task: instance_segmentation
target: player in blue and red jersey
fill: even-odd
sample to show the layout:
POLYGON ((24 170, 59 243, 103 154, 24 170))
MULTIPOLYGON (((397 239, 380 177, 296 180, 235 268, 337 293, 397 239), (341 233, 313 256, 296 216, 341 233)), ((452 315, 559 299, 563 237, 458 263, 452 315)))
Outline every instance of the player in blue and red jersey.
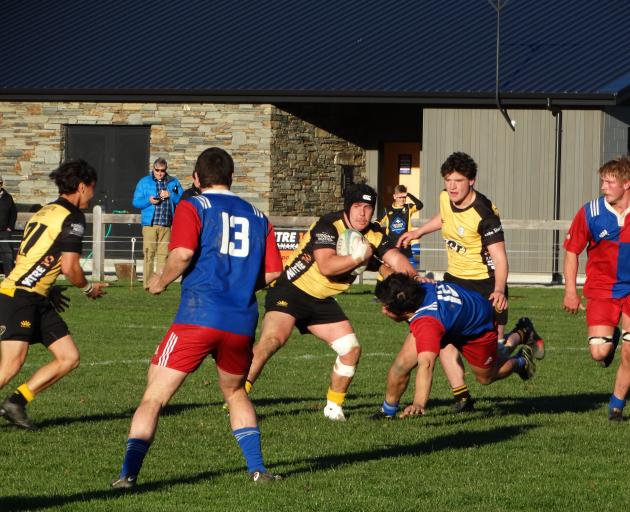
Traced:
POLYGON ((602 196, 584 205, 575 216, 564 243, 565 253, 564 268, 565 286, 564 309, 574 314, 582 307, 576 284, 579 254, 587 247, 586 281, 583 292, 586 299, 586 317, 591 357, 605 367, 611 365, 620 337, 625 342, 622 346, 622 359, 617 375, 613 394, 609 403, 609 419, 621 420, 626 396, 630 387, 630 158, 622 157, 605 163, 598 171, 601 182, 602 196), (621 318, 621 333, 617 327, 621 318))
MULTIPOLYGON (((382 313, 396 321, 409 321, 411 334, 407 338, 388 373, 386 395, 381 411, 372 418, 393 418, 397 412, 400 398, 406 389, 413 368, 418 366, 413 404, 405 408, 400 417, 423 415, 428 401, 432 383, 435 362, 442 348, 448 344, 453 344, 468 362, 479 383, 488 384, 506 377, 516 372, 524 381, 531 378, 535 371, 534 357, 531 345, 524 345, 518 355, 509 359, 502 358, 497 352, 497 332, 492 303, 478 293, 451 282, 419 283, 407 275, 394 273, 381 282, 377 283, 375 293, 382 305, 382 313)), ((521 335, 516 331, 509 335, 515 337, 521 335)), ((518 344, 523 340, 514 339, 518 344)))
POLYGON ((111 484, 115 488, 129 488, 134 486, 144 458, 155 435, 159 414, 189 374, 195 371, 209 354, 216 362, 219 385, 230 410, 231 428, 246 460, 249 473, 255 482, 262 483, 280 479, 267 471, 263 462, 255 410, 243 386, 252 358, 252 348, 258 316, 255 292, 279 276, 282 266, 273 228, 266 216, 253 206, 230 191, 234 167, 232 157, 220 148, 209 148, 200 155, 194 168, 203 193, 180 202, 175 213, 167 263, 162 273, 154 275, 149 284, 149 292, 158 295, 171 283, 182 275, 181 300, 175 320, 157 348, 150 365, 146 390, 132 421, 124 462, 118 479, 111 484))

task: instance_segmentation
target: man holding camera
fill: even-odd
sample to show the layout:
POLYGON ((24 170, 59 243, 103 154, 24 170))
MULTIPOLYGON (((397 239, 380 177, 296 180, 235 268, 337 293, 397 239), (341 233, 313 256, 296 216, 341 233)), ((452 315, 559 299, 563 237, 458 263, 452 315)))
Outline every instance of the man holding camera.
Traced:
POLYGON ((170 241, 171 228, 175 207, 180 200, 183 190, 181 183, 167 173, 167 161, 163 158, 157 158, 149 175, 145 176, 137 183, 133 198, 133 206, 141 210, 144 261, 143 280, 144 289, 148 291, 148 282, 155 271, 160 272, 165 264, 168 253, 168 245, 170 241), (153 268, 157 263, 157 269, 153 268))

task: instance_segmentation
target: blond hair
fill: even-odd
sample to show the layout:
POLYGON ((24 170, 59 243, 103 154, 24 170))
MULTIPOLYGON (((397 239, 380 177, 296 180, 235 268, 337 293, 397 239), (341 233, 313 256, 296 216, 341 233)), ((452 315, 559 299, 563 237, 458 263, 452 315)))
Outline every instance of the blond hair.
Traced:
POLYGON ((603 165, 599 168, 598 173, 600 177, 604 177, 606 175, 613 177, 623 182, 630 180, 630 159, 627 155, 614 158, 603 165))

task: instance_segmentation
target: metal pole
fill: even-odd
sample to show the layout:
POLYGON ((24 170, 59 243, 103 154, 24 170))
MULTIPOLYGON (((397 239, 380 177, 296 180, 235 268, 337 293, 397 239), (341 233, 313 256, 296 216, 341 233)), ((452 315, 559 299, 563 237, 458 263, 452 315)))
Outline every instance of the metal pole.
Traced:
MULTIPOLYGON (((560 220, 561 183, 561 158, 562 136, 562 111, 555 109, 552 113, 556 120, 555 156, 554 195, 554 220, 560 220)), ((563 280, 562 275, 559 270, 560 230, 553 230, 552 255, 552 284, 562 284, 563 280)))

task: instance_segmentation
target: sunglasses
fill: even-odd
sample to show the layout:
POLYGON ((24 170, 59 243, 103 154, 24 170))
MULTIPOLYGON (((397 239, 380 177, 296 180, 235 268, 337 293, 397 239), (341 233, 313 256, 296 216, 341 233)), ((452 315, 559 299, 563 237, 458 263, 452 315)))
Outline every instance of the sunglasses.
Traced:
POLYGON ((166 173, 167 170, 166 169, 162 169, 154 168, 155 173, 156 172, 159 172, 166 173))

